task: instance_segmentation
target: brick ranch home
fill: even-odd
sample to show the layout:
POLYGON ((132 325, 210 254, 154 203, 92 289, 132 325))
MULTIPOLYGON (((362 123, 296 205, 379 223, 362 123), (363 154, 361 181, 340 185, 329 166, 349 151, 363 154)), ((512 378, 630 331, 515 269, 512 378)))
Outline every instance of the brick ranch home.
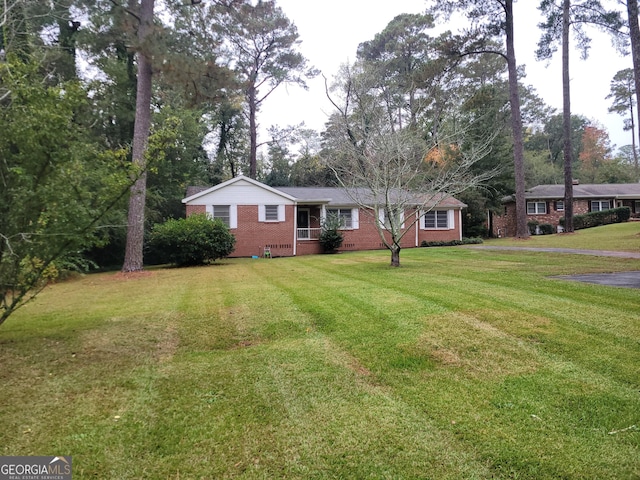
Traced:
MULTIPOLYGON (((208 213, 211 217, 223 220, 236 238, 236 247, 232 256, 239 257, 262 256, 267 248, 272 256, 292 256, 322 253, 318 239, 322 220, 330 213, 339 215, 343 222, 344 240, 340 251, 384 249, 374 223, 384 218, 368 209, 359 209, 343 188, 315 187, 271 187, 244 176, 239 176, 213 187, 189 187, 186 198, 181 201, 186 205, 187 216, 197 213, 208 213)), ((405 212, 405 219, 420 214, 420 219, 403 238, 401 244, 402 248, 418 247, 424 241, 450 241, 462 238, 462 223, 461 210, 467 205, 449 196, 443 196, 433 209, 426 213, 415 209, 405 212)))
MULTIPOLYGON (((626 184, 573 184, 573 209, 575 215, 619 207, 630 207, 632 217, 640 217, 640 183, 626 184)), ((552 185, 538 185, 525 192, 527 215, 527 221, 536 221, 540 224, 551 224, 557 231, 561 231, 560 218, 564 218, 564 185, 554 184, 552 185)), ((516 231, 515 206, 515 195, 503 198, 503 215, 494 215, 492 224, 494 236, 504 237, 509 236, 514 236, 516 231)))

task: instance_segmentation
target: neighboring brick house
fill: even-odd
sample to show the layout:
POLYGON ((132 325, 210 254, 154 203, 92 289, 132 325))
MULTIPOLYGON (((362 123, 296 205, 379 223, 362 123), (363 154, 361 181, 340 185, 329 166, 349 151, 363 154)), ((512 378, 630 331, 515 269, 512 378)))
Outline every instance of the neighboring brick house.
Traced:
MULTIPOLYGON (((573 210, 575 215, 625 206, 631 208, 631 217, 640 217, 640 183, 630 184, 573 184, 573 210)), ((564 185, 539 185, 528 190, 525 193, 528 222, 536 221, 540 224, 551 224, 557 231, 561 231, 560 218, 564 218, 564 185)), ((502 215, 493 215, 493 235, 501 237, 514 236, 516 231, 515 206, 515 196, 508 196, 503 199, 504 210, 502 215)))
MULTIPOLYGON (((232 256, 239 257, 262 256, 267 248, 272 256, 291 256, 322 253, 318 239, 321 229, 321 222, 330 212, 339 215, 343 221, 344 241, 339 251, 384 249, 375 224, 381 219, 371 211, 358 208, 344 189, 324 187, 271 187, 247 177, 240 176, 210 188, 190 187, 182 201, 186 206, 186 214, 206 213, 225 222, 236 237, 236 246, 232 256)), ((406 219, 413 215, 421 215, 420 219, 403 238, 400 246, 407 248, 419 246, 424 241, 447 241, 462 239, 461 211, 466 205, 452 197, 443 196, 434 208, 427 213, 415 209, 405 212, 406 219)))

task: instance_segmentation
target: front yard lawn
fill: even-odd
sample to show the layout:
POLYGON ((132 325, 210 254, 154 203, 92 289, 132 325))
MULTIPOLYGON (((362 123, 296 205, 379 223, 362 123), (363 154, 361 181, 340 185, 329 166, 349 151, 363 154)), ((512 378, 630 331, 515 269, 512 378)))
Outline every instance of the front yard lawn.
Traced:
POLYGON ((147 479, 236 478, 286 478, 585 479, 640 478, 640 294, 635 290, 561 281, 548 276, 640 269, 640 260, 525 252, 477 250, 456 247, 403 250, 400 269, 389 268, 387 251, 265 260, 233 259, 208 267, 151 270, 145 275, 95 274, 50 287, 0 327, 0 451, 2 455, 73 455, 74 478, 147 479))

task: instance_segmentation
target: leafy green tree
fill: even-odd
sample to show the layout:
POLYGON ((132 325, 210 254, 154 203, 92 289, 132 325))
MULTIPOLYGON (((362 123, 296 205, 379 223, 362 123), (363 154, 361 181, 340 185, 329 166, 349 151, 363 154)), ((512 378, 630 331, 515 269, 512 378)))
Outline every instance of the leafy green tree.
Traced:
MULTIPOLYGON (((563 114, 549 116, 540 130, 536 130, 528 135, 526 141, 526 150, 533 151, 545 152, 549 162, 555 166, 563 167, 564 135, 563 114)), ((575 166, 578 160, 582 147, 582 139, 585 129, 590 123, 588 119, 581 115, 571 115, 571 145, 572 151, 571 156, 575 166)))
POLYGON ((68 82, 58 85, 47 85, 42 76, 39 63, 25 63, 10 55, 8 62, 0 62, 0 98, 0 175, 0 325, 15 311, 36 295, 61 269, 83 263, 78 252, 104 240, 100 228, 107 219, 108 214, 127 193, 132 172, 124 151, 105 150, 88 135, 88 129, 77 121, 89 107, 86 93, 77 82, 68 82))
POLYGON ((269 170, 264 179, 264 183, 271 186, 290 186, 291 168, 292 160, 287 147, 275 142, 269 145, 268 150, 268 154, 269 170))
POLYGON ((432 8, 433 12, 449 15, 456 11, 462 11, 474 26, 465 33, 465 45, 462 49, 454 48, 452 53, 458 55, 481 54, 495 54, 500 56, 507 62, 509 85, 509 97, 513 146, 516 208, 516 237, 525 238, 529 236, 529 232, 526 222, 525 181, 524 174, 524 146, 520 96, 514 37, 514 25, 513 0, 438 0, 432 8), (505 39, 505 50, 492 48, 488 41, 496 38, 505 39))
MULTIPOLYGON (((636 101, 640 98, 640 30, 639 15, 638 0, 625 0, 621 3, 626 3, 628 28, 631 47, 631 53, 633 65, 633 69, 634 85, 636 101)), ((637 156, 634 148, 634 159, 637 163, 637 156)), ((639 134, 640 136, 640 122, 638 122, 639 134)))
POLYGON ((545 17, 545 21, 539 25, 543 31, 536 54, 539 59, 549 59, 561 44, 562 53, 563 128, 564 132, 563 140, 565 199, 565 207, 564 228, 566 232, 573 232, 573 165, 571 137, 571 105, 569 60, 570 52, 570 32, 574 33, 578 46, 582 53, 583 58, 587 57, 591 39, 587 34, 586 27, 590 25, 612 32, 614 38, 619 38, 622 24, 620 13, 614 10, 606 10, 599 0, 563 0, 560 7, 554 0, 541 0, 539 8, 545 17))
POLYGON ((624 69, 616 73, 611 81, 610 94, 606 97, 612 99, 612 104, 608 112, 617 113, 624 116, 624 130, 630 130, 632 134, 632 152, 634 156, 634 164, 636 169, 636 173, 640 172, 640 166, 638 161, 636 135, 635 117, 636 119, 635 107, 637 103, 636 99, 635 78, 633 69, 624 69))
MULTIPOLYGON (((436 61, 435 48, 436 43, 426 32, 435 26, 432 15, 416 14, 401 14, 396 17, 372 40, 361 43, 358 48, 357 56, 375 68, 376 76, 380 79, 378 87, 388 115, 394 119, 399 128, 409 125, 416 128, 418 117, 434 99, 433 90, 437 83, 430 81, 435 77, 424 74, 436 61)), ((445 70, 440 68, 441 73, 445 70)))
POLYGON ((230 232, 228 227, 219 219, 212 220, 205 214, 196 214, 183 219, 171 219, 164 223, 156 225, 151 232, 149 244, 151 248, 155 250, 155 256, 163 262, 175 264, 179 266, 187 266, 200 265, 226 257, 233 252, 235 244, 235 238, 230 232))
POLYGON ((151 125, 152 64, 151 55, 148 48, 143 48, 150 41, 154 15, 154 0, 141 0, 140 7, 138 14, 137 43, 140 47, 136 53, 137 73, 136 103, 132 151, 132 162, 139 169, 140 173, 130 191, 127 227, 127 236, 125 254, 122 272, 135 272, 143 269, 143 258, 147 170, 146 161, 146 153, 151 125))
POLYGON ((237 8, 227 10, 218 18, 223 35, 229 43, 229 56, 240 79, 248 112, 250 142, 249 159, 249 177, 256 178, 257 171, 257 133, 258 129, 257 114, 262 104, 276 88, 284 84, 293 84, 306 87, 305 79, 317 75, 315 69, 308 67, 306 58, 296 49, 300 39, 296 28, 276 4, 275 0, 259 0, 254 6, 248 0, 237 8))

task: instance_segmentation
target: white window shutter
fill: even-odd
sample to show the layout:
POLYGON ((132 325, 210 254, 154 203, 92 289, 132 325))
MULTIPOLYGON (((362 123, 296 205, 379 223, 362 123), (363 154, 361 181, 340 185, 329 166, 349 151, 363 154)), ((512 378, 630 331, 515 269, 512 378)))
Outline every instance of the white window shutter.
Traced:
POLYGON ((278 204, 278 221, 283 222, 281 221, 285 221, 285 206, 284 204, 280 204, 279 206, 278 204))
POLYGON ((455 211, 451 209, 447 211, 448 218, 447 221, 448 225, 448 229, 452 230, 453 229, 455 228, 455 211))
POLYGON ((384 227, 385 223, 385 213, 384 208, 379 208, 378 213, 378 220, 380 224, 380 225, 384 227))
POLYGON ((405 227, 405 212, 403 209, 400 213, 401 226, 400 228, 404 229, 405 227))
POLYGON ((229 220, 230 225, 229 226, 230 229, 236 229, 237 227, 238 220, 237 209, 237 205, 230 205, 229 210, 230 219, 229 220))
POLYGON ((266 215, 265 210, 266 212, 265 205, 260 204, 262 205, 258 205, 258 221, 260 222, 264 222, 266 219, 266 215))
POLYGON ((213 205, 206 205, 206 214, 207 214, 209 218, 213 218, 213 205))
POLYGON ((352 209, 352 228, 355 229, 359 229, 359 208, 356 208, 352 209))

